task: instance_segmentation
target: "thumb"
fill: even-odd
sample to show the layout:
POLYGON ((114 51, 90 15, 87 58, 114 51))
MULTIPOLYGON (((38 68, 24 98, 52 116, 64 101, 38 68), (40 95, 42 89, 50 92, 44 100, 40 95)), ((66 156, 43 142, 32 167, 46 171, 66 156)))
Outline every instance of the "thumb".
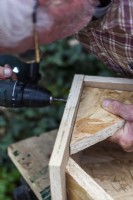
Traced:
POLYGON ((109 99, 105 99, 104 101, 103 99, 102 106, 103 108, 108 111, 118 116, 119 116, 128 121, 133 121, 133 105, 128 105, 118 101, 109 99))

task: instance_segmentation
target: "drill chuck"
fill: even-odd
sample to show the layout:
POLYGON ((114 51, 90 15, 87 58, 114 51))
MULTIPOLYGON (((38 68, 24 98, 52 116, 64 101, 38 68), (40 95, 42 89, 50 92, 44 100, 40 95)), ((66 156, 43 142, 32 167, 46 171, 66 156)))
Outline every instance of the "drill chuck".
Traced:
POLYGON ((44 107, 49 105, 52 103, 53 99, 51 92, 44 88, 39 87, 39 86, 27 83, 28 84, 17 81, 10 80, 4 81, 6 80, 1 80, 0 83, 0 106, 2 106, 12 108, 30 107, 35 108, 44 107))

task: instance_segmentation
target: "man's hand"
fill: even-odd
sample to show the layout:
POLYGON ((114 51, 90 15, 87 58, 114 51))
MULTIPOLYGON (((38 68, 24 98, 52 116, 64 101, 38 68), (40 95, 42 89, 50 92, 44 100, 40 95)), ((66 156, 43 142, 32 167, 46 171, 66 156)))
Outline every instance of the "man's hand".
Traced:
POLYGON ((8 66, 7 64, 3 67, 0 66, 0 79, 4 79, 11 78, 13 74, 13 73, 9 65, 8 66))
POLYGON ((123 127, 116 132, 113 136, 109 138, 109 140, 118 144, 126 151, 129 152, 133 152, 133 105, 129 105, 122 103, 121 102, 108 99, 103 101, 102 105, 104 109, 118 116, 122 117, 126 121, 123 127))

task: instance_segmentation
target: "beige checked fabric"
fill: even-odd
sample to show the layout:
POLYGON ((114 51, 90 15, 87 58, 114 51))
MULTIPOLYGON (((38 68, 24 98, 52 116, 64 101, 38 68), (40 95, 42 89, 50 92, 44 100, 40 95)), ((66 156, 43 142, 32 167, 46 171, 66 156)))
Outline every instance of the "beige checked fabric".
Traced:
POLYGON ((133 0, 113 0, 106 14, 101 18, 94 20, 91 21, 87 27, 86 27, 77 34, 77 39, 86 47, 88 51, 93 53, 98 58, 104 62, 108 67, 112 69, 119 75, 124 77, 128 77, 132 78, 133 76, 133 0))

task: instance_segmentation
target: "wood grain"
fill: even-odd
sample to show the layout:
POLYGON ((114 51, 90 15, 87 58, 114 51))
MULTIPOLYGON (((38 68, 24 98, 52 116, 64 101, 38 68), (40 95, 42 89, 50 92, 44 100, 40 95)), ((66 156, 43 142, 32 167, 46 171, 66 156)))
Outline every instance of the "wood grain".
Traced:
POLYGON ((122 91, 116 90, 103 89, 88 87, 84 87, 82 94, 80 103, 74 128, 70 145, 70 154, 73 154, 80 151, 105 139, 108 137, 113 135, 118 129, 122 127, 125 122, 122 118, 116 116, 106 111, 101 107, 101 103, 103 99, 107 99, 108 98, 121 101, 128 104, 132 104, 133 102, 133 92, 122 91))
POLYGON ((19 142, 11 145, 9 146, 8 151, 9 156, 26 181, 39 200, 43 200, 50 195, 49 186, 50 185, 49 180, 48 164, 54 144, 55 138, 57 134, 57 130, 54 130, 47 133, 45 133, 38 137, 33 137, 19 142))
POLYGON ((133 91, 133 79, 121 78, 108 77, 92 76, 85 76, 84 81, 84 86, 87 86, 97 88, 110 89, 115 90, 132 91, 133 91))
POLYGON ((67 182, 67 186, 68 200, 113 200, 97 183, 82 169, 81 168, 73 159, 69 158, 69 160, 66 169, 67 182))
MULTIPOLYGON (((104 141, 100 143, 88 148, 82 152, 82 156, 79 164, 83 171, 90 176, 91 176, 94 181, 110 195, 113 199, 118 200, 132 200, 133 198, 133 153, 128 153, 123 151, 119 146, 112 143, 106 142, 104 141)), ((102 200, 104 199, 100 198, 98 199, 102 200)), ((92 187, 91 185, 88 187, 92 187)))
MULTIPOLYGON (((73 150, 73 154, 74 153, 94 144, 100 141, 105 139, 114 133, 118 129, 123 126, 124 122, 125 121, 115 116, 114 118, 110 116, 110 114, 103 115, 101 120, 101 112, 96 112, 91 123, 93 127, 97 128, 97 116, 99 120, 98 122, 98 126, 103 126, 100 130, 97 135, 93 133, 90 133, 89 138, 88 133, 84 132, 83 141, 82 138, 82 134, 72 140, 72 145, 75 145, 73 149, 71 148, 70 141, 73 129, 77 124, 75 123, 76 115, 78 120, 82 120, 80 122, 80 126, 77 126, 79 132, 88 130, 88 127, 84 123, 86 117, 88 117, 88 99, 85 100, 86 106, 80 106, 85 109, 80 110, 79 101, 80 105, 84 100, 84 93, 83 86, 88 86, 100 88, 117 89, 121 89, 125 90, 129 89, 129 91, 133 91, 133 81, 125 79, 121 80, 116 78, 92 77, 86 76, 76 75, 74 80, 72 86, 66 106, 61 123, 55 145, 49 165, 50 169, 50 178, 51 186, 52 200, 67 200, 66 193, 66 183, 65 170, 68 159, 70 154, 69 147, 73 150), (84 115, 79 119, 80 113, 84 115), (77 114, 78 109, 79 117, 77 114), (104 128, 104 134, 102 133, 104 128), (79 137, 79 143, 77 142, 79 137), (82 93, 82 98, 80 97, 82 93), (88 137, 89 139, 87 142, 88 137), (112 126, 111 124, 112 121, 112 126)), ((83 182, 82 189, 86 191, 85 185, 87 186, 91 184, 94 187, 90 187, 90 190, 88 194, 88 198, 92 200, 95 195, 94 192, 95 190, 98 191, 97 200, 103 200, 107 199, 112 200, 112 198, 90 177, 86 176, 86 174, 83 170, 80 177, 80 171, 78 167, 79 174, 79 178, 76 182, 80 185, 81 179, 86 180, 85 177, 87 177, 87 181, 83 182), (99 195, 104 195, 99 199, 99 195)), ((73 178, 73 181, 70 181, 70 185, 74 180, 75 182, 75 177, 71 174, 77 173, 77 169, 76 171, 72 171, 68 176, 73 178)), ((94 104, 94 98, 91 99, 89 94, 90 101, 89 105, 94 104)), ((89 109, 91 110, 91 105, 89 109)), ((90 129, 93 131, 93 128, 90 129)), ((78 161, 78 155, 77 158, 78 161)), ((71 166, 70 169, 71 171, 71 166)), ((69 183, 68 186, 69 188, 69 183)))
POLYGON ((79 105, 80 98, 83 85, 84 76, 82 75, 76 75, 73 82, 69 95, 68 99, 64 112, 59 129, 57 137, 53 151, 50 161, 49 166, 50 172, 50 176, 51 192, 52 200, 66 200, 66 185, 65 170, 66 166, 69 156, 69 149, 70 141, 76 116, 78 107, 79 105))

